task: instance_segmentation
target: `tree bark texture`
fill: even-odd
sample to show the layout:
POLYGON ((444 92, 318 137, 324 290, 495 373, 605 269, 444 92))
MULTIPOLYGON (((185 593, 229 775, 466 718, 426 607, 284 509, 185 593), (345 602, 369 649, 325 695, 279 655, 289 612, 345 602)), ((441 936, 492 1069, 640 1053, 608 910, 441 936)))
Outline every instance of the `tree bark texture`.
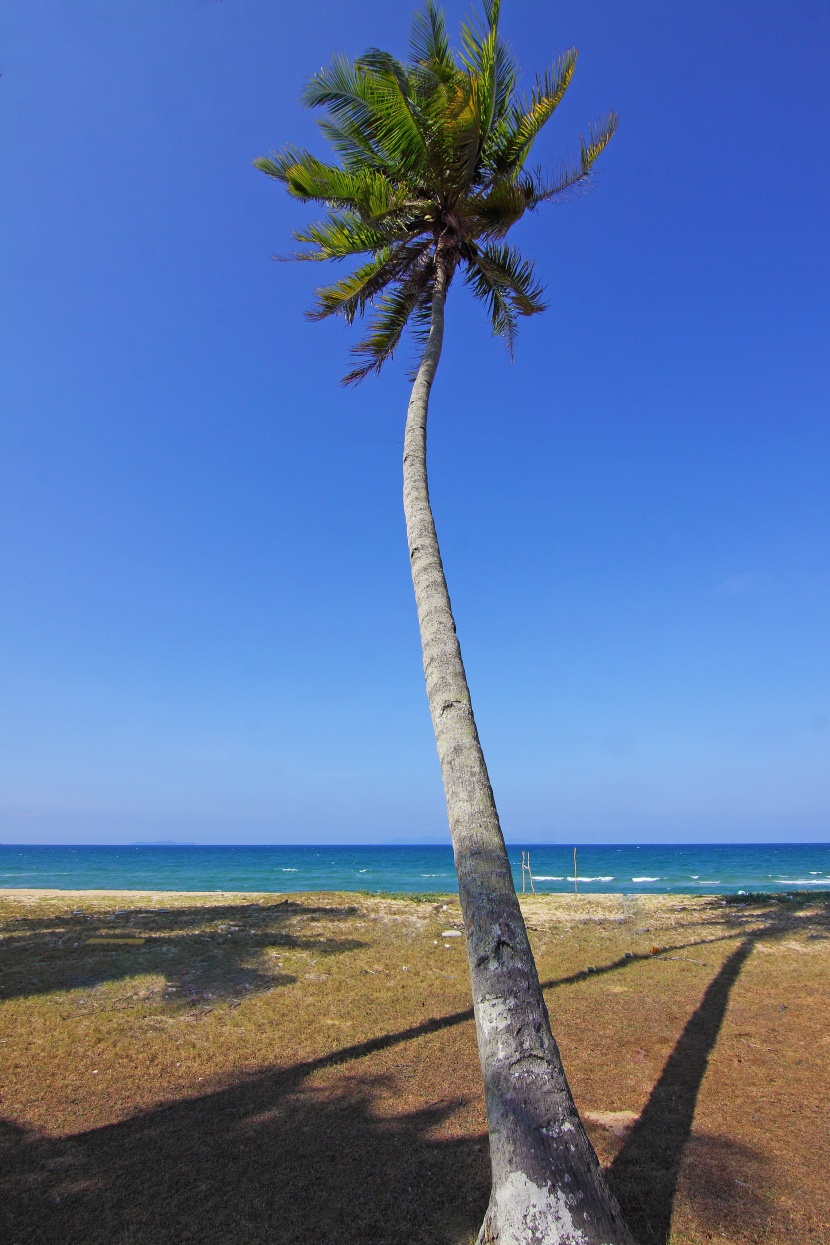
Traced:
POLYGON ((410 559, 421 635, 426 686, 442 772, 462 908, 490 1138, 492 1192, 478 1245, 636 1245, 609 1190, 574 1104, 554 1038, 515 888, 488 774, 477 731, 430 506, 426 462, 428 400, 442 349, 447 278, 439 263, 436 271, 431 330, 409 401, 404 444, 404 504, 410 559))

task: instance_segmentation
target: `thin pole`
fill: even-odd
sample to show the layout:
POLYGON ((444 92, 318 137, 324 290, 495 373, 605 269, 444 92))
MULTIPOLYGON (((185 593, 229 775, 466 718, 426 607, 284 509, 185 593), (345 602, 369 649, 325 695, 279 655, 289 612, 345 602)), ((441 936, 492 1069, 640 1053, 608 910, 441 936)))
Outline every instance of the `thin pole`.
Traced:
POLYGON ((574 893, 578 895, 577 874, 577 850, 578 849, 574 848, 573 857, 574 865, 573 863, 574 873, 574 893))

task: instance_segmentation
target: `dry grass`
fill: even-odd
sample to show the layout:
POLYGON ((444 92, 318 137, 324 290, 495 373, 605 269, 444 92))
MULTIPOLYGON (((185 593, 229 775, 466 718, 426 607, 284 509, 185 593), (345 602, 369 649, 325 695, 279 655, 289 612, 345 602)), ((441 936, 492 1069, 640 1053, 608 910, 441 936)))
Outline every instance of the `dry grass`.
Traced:
MULTIPOLYGON (((0 892, 0 1063, 2 1067, 0 1237, 5 1245, 376 1245, 473 1241, 488 1194, 487 1144, 462 941, 440 936, 461 923, 456 900, 432 902, 350 895, 243 896, 0 892)), ((600 1155, 643 1245, 696 1245, 710 1241, 775 1245, 830 1240, 828 1085, 829 913, 822 902, 726 907, 714 898, 529 897, 523 904, 569 1078, 600 1155)))

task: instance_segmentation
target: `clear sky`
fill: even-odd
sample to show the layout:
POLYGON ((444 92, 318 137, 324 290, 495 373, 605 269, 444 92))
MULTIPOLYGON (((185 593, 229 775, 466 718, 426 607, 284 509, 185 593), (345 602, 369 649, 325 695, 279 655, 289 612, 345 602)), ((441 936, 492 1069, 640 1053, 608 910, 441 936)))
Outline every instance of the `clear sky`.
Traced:
MULTIPOLYGON (((337 50, 356 55, 373 44, 404 54, 411 0, 6 0, 2 13, 2 213, 0 523, 0 841, 366 842, 445 837, 443 800, 423 685, 399 494, 407 361, 353 391, 339 388, 351 332, 339 323, 309 324, 301 316, 320 269, 271 262, 308 213, 250 163, 287 140, 325 148, 297 98, 303 82, 337 50)), ((573 85, 537 149, 543 163, 575 152, 580 128, 613 106, 622 120, 590 195, 533 216, 515 232, 549 290, 550 312, 524 326, 513 365, 462 287, 451 290, 448 337, 430 419, 433 499, 479 724, 507 836, 517 842, 830 839, 830 577, 827 80, 830 13, 824 1, 503 0, 503 28, 528 76, 572 44, 581 51, 573 85)), ((447 4, 453 30, 467 4, 447 4)))

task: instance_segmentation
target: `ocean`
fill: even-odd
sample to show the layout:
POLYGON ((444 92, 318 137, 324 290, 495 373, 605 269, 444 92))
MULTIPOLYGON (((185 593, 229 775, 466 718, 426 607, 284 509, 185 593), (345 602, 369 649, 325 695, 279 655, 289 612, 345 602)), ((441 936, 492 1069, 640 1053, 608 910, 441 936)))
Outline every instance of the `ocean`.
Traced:
MULTIPOLYGON (((54 846, 0 845, 0 887, 29 888, 271 892, 340 891, 447 893, 457 889, 450 846, 213 846, 140 844, 117 846, 54 846)), ((744 891, 830 890, 830 844, 763 844, 759 845, 702 845, 584 846, 577 849, 577 888, 584 893, 733 893, 744 891)), ((573 846, 529 845, 535 888, 540 894, 574 891, 573 846)), ((521 845, 508 846, 517 887, 521 889, 521 845)))

